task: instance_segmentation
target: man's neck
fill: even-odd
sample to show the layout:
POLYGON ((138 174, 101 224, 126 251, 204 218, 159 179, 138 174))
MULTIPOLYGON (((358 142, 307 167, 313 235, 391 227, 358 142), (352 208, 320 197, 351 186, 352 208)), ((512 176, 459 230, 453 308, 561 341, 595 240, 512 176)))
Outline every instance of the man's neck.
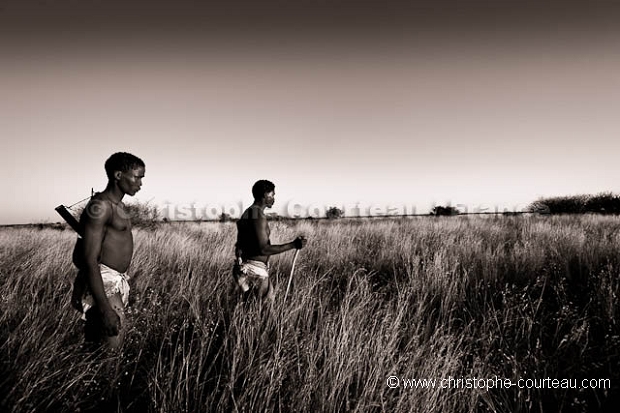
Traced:
POLYGON ((119 204, 122 200, 124 196, 124 193, 115 185, 111 182, 107 185, 107 186, 103 193, 114 205, 119 204))
POLYGON ((264 212, 265 207, 266 209, 266 204, 260 201, 256 201, 251 205, 260 208, 262 212, 263 211, 264 212))

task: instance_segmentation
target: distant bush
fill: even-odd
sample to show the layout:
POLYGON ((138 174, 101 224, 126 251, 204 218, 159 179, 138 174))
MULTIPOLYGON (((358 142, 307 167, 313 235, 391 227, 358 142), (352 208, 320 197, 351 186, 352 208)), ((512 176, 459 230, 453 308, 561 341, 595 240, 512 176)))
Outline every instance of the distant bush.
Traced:
POLYGON ((535 201, 528 206, 527 210, 530 212, 535 212, 543 214, 582 213, 620 214, 620 196, 614 194, 609 192, 593 195, 582 195, 566 196, 542 198, 535 201))
POLYGON ((274 212, 272 213, 267 213, 266 216, 267 220, 270 221, 281 221, 282 217, 278 214, 274 212))
POLYGON ((326 217, 329 219, 338 219, 343 217, 345 212, 341 209, 335 206, 332 206, 327 209, 326 213, 326 217))
POLYGON ((586 203, 586 210, 589 212, 595 212, 607 214, 620 214, 620 195, 616 195, 610 192, 602 193, 589 197, 586 203))
POLYGON ((56 223, 51 224, 51 228, 56 230, 63 231, 65 230, 66 226, 64 225, 60 222, 54 222, 56 223))
POLYGON ((154 229, 158 226, 161 217, 161 213, 158 207, 148 202, 132 202, 124 205, 125 210, 129 216, 133 227, 148 229, 154 229))
POLYGON ((435 216, 451 216, 458 215, 459 213, 458 209, 454 207, 450 206, 436 206, 431 210, 430 215, 435 216))

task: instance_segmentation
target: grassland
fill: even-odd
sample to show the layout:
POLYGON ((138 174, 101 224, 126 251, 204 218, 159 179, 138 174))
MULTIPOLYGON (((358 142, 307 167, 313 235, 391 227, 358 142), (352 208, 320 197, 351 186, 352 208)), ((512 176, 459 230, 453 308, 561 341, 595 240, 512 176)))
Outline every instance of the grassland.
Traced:
POLYGON ((231 291, 231 267, 235 228, 233 223, 167 224, 153 230, 136 230, 127 339, 120 355, 92 354, 82 348, 81 321, 69 303, 71 283, 75 273, 69 257, 75 238, 68 230, 0 228, 0 409, 5 412, 77 412, 100 411, 151 412, 316 412, 442 412, 601 411, 618 398, 620 367, 619 285, 620 263, 620 218, 596 216, 551 217, 523 216, 498 218, 468 217, 272 223, 272 242, 288 240, 301 231, 311 240, 298 258, 292 290, 283 301, 293 253, 273 257, 272 277, 279 292, 272 312, 255 303, 238 303, 231 291), (390 376, 415 379, 470 378, 545 379, 611 379, 612 389, 462 388, 388 388, 385 380, 390 376))

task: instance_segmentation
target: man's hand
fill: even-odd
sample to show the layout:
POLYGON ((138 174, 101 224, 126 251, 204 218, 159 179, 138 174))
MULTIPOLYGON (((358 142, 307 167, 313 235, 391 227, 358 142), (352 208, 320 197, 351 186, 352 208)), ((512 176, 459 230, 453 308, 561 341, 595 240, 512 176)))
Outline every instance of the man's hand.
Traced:
POLYGON ((117 336, 121 327, 120 316, 111 308, 101 311, 101 318, 103 326, 103 332, 108 336, 117 336))
POLYGON ((293 242, 296 249, 302 249, 307 244, 307 240, 305 236, 298 236, 293 242))

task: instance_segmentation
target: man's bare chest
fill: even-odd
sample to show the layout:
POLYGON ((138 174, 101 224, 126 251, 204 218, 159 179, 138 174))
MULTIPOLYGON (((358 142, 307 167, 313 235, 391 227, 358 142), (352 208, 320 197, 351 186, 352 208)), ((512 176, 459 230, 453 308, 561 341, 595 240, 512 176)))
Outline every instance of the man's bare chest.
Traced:
POLYGON ((127 212, 120 206, 116 206, 112 215, 112 217, 108 225, 110 229, 120 232, 129 231, 131 230, 131 221, 129 216, 127 212))

